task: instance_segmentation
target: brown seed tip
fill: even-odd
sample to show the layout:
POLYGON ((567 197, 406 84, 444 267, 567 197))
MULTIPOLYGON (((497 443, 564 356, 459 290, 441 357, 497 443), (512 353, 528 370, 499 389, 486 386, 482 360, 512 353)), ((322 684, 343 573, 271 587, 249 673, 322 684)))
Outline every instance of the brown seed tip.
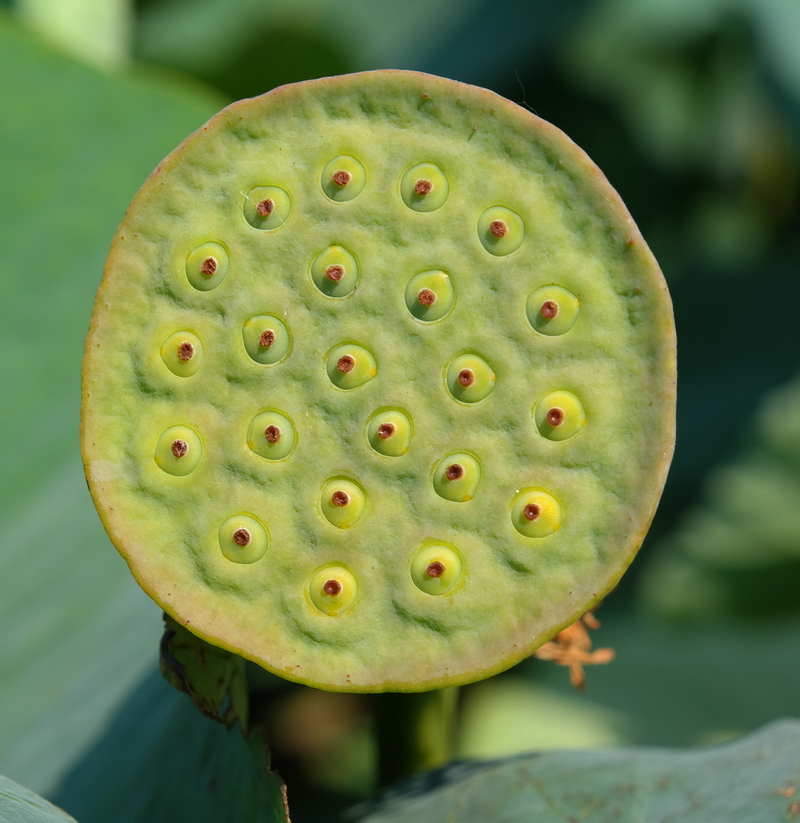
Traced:
POLYGON ((464 369, 459 372, 458 376, 458 380, 461 386, 465 387, 469 387, 474 383, 475 377, 473 371, 469 369, 464 369))
POLYGON ((389 422, 385 422, 380 425, 378 429, 378 435, 381 439, 385 440, 391 437, 394 433, 396 429, 395 424, 389 422))
POLYGON ((561 408, 553 407, 547 413, 547 421, 550 426, 557 427, 563 423, 565 418, 565 413, 561 408))
POLYGON ((447 467, 445 471, 445 475, 449 480, 454 481, 460 479, 464 474, 464 468, 459 464, 455 463, 447 467))
POLYGON ((341 490, 337 490, 332 494, 331 499, 332 504, 337 507, 345 507, 350 503, 350 499, 349 495, 345 492, 341 490))
POLYGON ((241 547, 245 547, 250 544, 252 538, 248 529, 244 528, 239 528, 233 532, 233 539, 236 544, 241 547))
POLYGON ((203 260, 200 269, 200 273, 204 275, 209 276, 213 275, 216 271, 218 266, 217 260, 213 257, 208 257, 203 260))
POLYGON ((349 355, 345 355, 338 359, 337 368, 341 373, 346 374, 352 371, 355 365, 355 361, 353 357, 349 355))
POLYGON ((433 182, 426 179, 421 179, 416 181, 414 189, 415 193, 419 196, 424 196, 430 193, 434 187, 433 182))
POLYGON ((256 209, 258 214, 264 217, 269 217, 273 213, 275 205, 274 200, 268 198, 263 200, 257 204, 256 209))
POLYGON ((345 170, 338 170, 333 173, 332 180, 337 186, 344 187, 351 181, 352 177, 351 173, 345 170))
POLYGON ((437 297, 436 295, 432 290, 425 288, 420 291, 418 295, 418 299, 419 303, 425 306, 430 306, 436 301, 437 297))
POLYGON ((497 238, 502 238, 508 234, 508 229, 507 225, 504 221, 500 220, 492 221, 489 228, 492 235, 497 238))
POLYGON ((439 561, 434 561, 427 566, 426 573, 430 578, 437 578, 442 576, 446 570, 444 564, 439 561))
POLYGON ((190 341, 184 341, 178 345, 178 358, 182 361, 189 361, 195 355, 195 347, 190 341))
POLYGON ((329 279, 334 282, 339 282, 343 277, 345 272, 343 266, 337 264, 328 266, 325 273, 328 278, 329 279))
POLYGON ((559 306, 554 300, 547 300, 542 304, 541 311, 542 318, 551 319, 557 317, 559 310, 559 306))
POLYGON ((281 436, 281 431, 279 427, 275 425, 270 425, 265 428, 264 435, 267 441, 272 444, 276 443, 280 440, 281 436))
POLYGON ((324 583, 323 588, 324 593, 330 596, 336 596, 340 594, 342 590, 342 586, 340 582, 333 579, 329 579, 324 583))
POLYGON ((529 521, 535 521, 540 517, 541 513, 541 508, 539 505, 531 503, 526 505, 523 510, 524 517, 529 521))
POLYGON ((188 445, 185 440, 176 439, 171 446, 172 453, 174 457, 179 459, 183 457, 187 454, 188 450, 188 445))
POLYGON ((261 347, 268 348, 273 345, 276 339, 276 336, 273 330, 269 329, 265 329, 261 334, 259 338, 259 344, 261 347))

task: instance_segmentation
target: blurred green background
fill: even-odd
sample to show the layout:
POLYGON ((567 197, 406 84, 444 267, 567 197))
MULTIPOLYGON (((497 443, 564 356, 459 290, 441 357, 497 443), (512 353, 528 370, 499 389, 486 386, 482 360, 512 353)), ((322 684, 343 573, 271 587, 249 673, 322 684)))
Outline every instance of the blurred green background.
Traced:
MULTIPOLYGON (((0 439, 0 772, 56 800, 83 821, 124 818, 108 811, 131 789, 107 787, 103 810, 86 803, 92 781, 125 769, 134 751, 163 748, 156 732, 126 721, 145 685, 155 704, 173 699, 153 678, 161 613, 138 589, 100 527, 83 480, 78 449, 79 374, 82 345, 110 239, 136 189, 164 155, 226 103, 289 82, 338 73, 391 67, 424 71, 491 88, 557 125, 585 149, 617 188, 661 264, 673 295, 679 342, 678 442, 664 498, 640 557, 601 610, 597 644, 617 649, 617 661, 591 672, 585 694, 572 693, 565 670, 532 659, 500 677, 463 689, 460 756, 491 757, 530 749, 627 743, 688 746, 730 739, 779 716, 797 715, 800 690, 800 269, 800 8, 797 0, 446 0, 295 0, 290 4, 258 0, 0 0, 0 439)), ((320 693, 265 678, 261 684, 275 758, 301 817, 317 797, 338 808, 372 791, 371 699, 320 693)))

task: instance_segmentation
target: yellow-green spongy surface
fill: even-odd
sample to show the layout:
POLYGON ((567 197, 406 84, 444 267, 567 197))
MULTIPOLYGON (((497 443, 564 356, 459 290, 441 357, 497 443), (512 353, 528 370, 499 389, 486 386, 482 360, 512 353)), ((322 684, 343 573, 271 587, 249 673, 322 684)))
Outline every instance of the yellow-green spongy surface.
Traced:
POLYGON ((184 142, 156 170, 135 198, 115 238, 94 310, 84 363, 83 450, 90 488, 108 532, 144 589, 168 612, 197 634, 290 679, 336 691, 421 690, 480 679, 516 663, 606 594, 630 562, 651 520, 671 457, 674 426, 675 352, 671 307, 662 274, 618 197, 591 161, 557 129, 491 92, 420 73, 377 72, 299 83, 232 105, 184 142))

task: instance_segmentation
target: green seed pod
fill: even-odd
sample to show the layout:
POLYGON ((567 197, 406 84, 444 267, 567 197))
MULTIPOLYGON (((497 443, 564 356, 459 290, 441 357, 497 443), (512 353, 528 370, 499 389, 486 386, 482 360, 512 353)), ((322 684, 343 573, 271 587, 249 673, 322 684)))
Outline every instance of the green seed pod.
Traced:
POLYGON ((319 290, 324 294, 330 297, 341 298, 346 297, 353 293, 357 285, 359 276, 357 261, 351 253, 339 245, 332 245, 319 254, 314 260, 311 267, 312 279, 319 290))
POLYGON ((210 291, 215 289, 226 279, 229 268, 229 255, 224 246, 216 242, 206 242, 191 251, 186 258, 185 265, 186 276, 190 284, 199 291, 210 291))
POLYGON ((315 609, 327 616, 338 616, 350 610, 357 600, 358 592, 358 586, 355 576, 345 567, 334 565, 330 565, 316 571, 312 577, 308 589, 308 596, 315 609))
POLYGON ((554 391, 543 396, 535 405, 533 412, 536 426, 541 435, 549 440, 558 441, 566 440, 578 434, 586 423, 586 414, 581 400, 574 394, 568 391, 554 391))
POLYGON ((448 365, 446 372, 446 383, 451 395, 456 399, 464 403, 476 403, 486 398, 495 389, 496 376, 491 367, 480 355, 465 353, 454 358, 448 365))
POLYGON ((331 383, 340 389, 347 391, 359 388, 374 378, 378 372, 377 364, 373 355, 365 348, 356 344, 348 343, 335 347, 328 355, 326 361, 326 370, 331 383))
POLYGON ((501 206, 496 206, 486 210, 477 221, 477 230, 481 243, 487 251, 496 256, 506 256, 518 250, 522 244, 525 237, 525 227, 521 217, 516 212, 501 206))
POLYGON ((530 489, 520 492, 514 499, 511 509, 511 519, 514 526, 519 533, 526 537, 533 538, 543 538, 553 534, 561 528, 563 519, 562 507, 556 498, 544 491, 536 489, 530 489))
POLYGON ((289 457, 295 448, 297 436, 294 426, 286 416, 278 412, 268 410, 260 413, 253 418, 248 431, 247 444, 252 451, 265 459, 273 461, 279 461, 289 457))
POLYGON ((263 559, 269 547, 269 537, 265 526, 254 517, 247 514, 237 514, 226 519, 219 527, 218 536, 219 547, 223 555, 228 560, 238 564, 251 564, 263 559))
POLYGON ((368 422, 366 430, 369 444, 378 453, 385 456, 396 457, 404 455, 408 450, 412 434, 411 421, 406 413, 397 409, 390 409, 381 411, 372 416, 368 422))
POLYGON ((417 319, 424 322, 432 322, 443 319, 451 310, 455 301, 455 292, 449 275, 442 271, 434 270, 419 273, 413 276, 406 287, 405 296, 406 305, 410 313, 417 319))
POLYGON ((234 651, 279 675, 324 689, 347 691, 418 691, 469 682, 509 668, 579 617, 614 587, 644 538, 663 486, 674 436, 675 346, 670 304, 661 272, 621 201, 586 155, 556 128, 489 91, 413 72, 391 71, 309 81, 233 104, 179 146, 135 196, 111 248, 90 329, 83 372, 82 447, 87 479, 102 522, 142 587, 179 623, 212 644, 234 651), (199 367, 190 377, 174 353, 190 330, 199 367), (430 191, 410 195, 406 180, 432 182, 430 191), (176 439, 188 445, 182 458, 171 453, 176 439), (447 479, 446 470, 457 463, 464 476, 447 479))
POLYGON ((199 463, 203 453, 203 447, 199 435, 191 428, 184 425, 170 427, 162 433, 157 442, 154 457, 156 463, 161 470, 170 475, 183 477, 194 471, 199 463))
POLYGON ((202 343, 196 335, 187 331, 178 331, 169 336, 162 345, 160 351, 161 357, 166 367, 174 374, 179 377, 190 377, 197 373, 203 358, 203 348, 202 343))
POLYGON ((439 209, 447 202, 449 195, 449 184, 444 174, 438 166, 428 162, 418 164, 406 171, 402 178, 400 185, 401 196, 406 205, 411 209, 418 212, 431 212, 439 209))
POLYGON ((537 331, 544 335, 553 336, 561 335, 572 329, 579 316, 580 306, 578 298, 565 288, 553 284, 539 288, 530 294, 526 303, 526 315, 531 326, 537 331))
POLYGON ((343 477, 334 477, 325 482, 320 492, 320 510, 328 522, 340 529, 347 529, 352 527, 361 519, 366 507, 366 495, 363 489, 353 481, 343 477))
POLYGON ((272 365, 282 361, 290 354, 292 343, 291 335, 284 321, 272 315, 263 314, 249 318, 242 327, 242 334, 245 350, 252 360, 263 365, 272 365))
POLYGON ((362 164, 354 158, 346 155, 339 155, 325 165, 321 178, 321 187, 326 196, 336 202, 346 202, 351 200, 361 193, 366 183, 366 173, 362 164))
POLYGON ((431 544, 423 547, 413 556, 410 567, 410 575, 415 585, 422 591, 430 595, 442 595, 450 593, 462 577, 463 567, 463 560, 455 549, 445 545, 431 544))
POLYGON ((250 190, 244 199, 242 207, 244 216, 248 223, 254 228, 264 231, 273 231, 283 226, 288 220, 292 207, 291 198, 285 190, 275 186, 259 186, 250 190))
POLYGON ((437 494, 444 499, 456 502, 467 502, 474 497, 481 479, 481 469, 479 461, 473 456, 465 453, 455 453, 442 458, 437 464, 433 473, 433 486, 437 494))

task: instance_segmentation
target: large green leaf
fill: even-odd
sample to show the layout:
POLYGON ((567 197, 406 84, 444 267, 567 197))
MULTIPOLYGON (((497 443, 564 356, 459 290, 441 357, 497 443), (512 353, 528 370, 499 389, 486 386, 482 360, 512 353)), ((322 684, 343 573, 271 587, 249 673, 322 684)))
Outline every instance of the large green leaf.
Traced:
POLYGON ((202 716, 187 696, 176 692, 156 672, 142 681, 93 747, 66 777, 54 799, 83 823, 175 823, 180 820, 195 823, 288 823, 281 778, 267 768, 266 747, 257 730, 245 738, 237 725, 229 729, 202 716))
POLYGON ((45 793, 70 760, 96 735, 110 711, 157 653, 160 613, 139 590, 104 534, 86 489, 80 466, 78 428, 80 365, 84 338, 109 241, 131 197, 151 169, 180 140, 213 113, 218 101, 193 87, 147 76, 108 76, 70 60, 17 30, 0 10, 0 236, 0 267, 3 297, 0 306, 0 382, 3 399, 0 408, 0 664, 0 772, 45 793))
POLYGON ((7 823, 75 823, 73 819, 31 791, 0 775, 0 822, 7 823))
POLYGON ((361 823, 483 823, 494 821, 505 823, 599 823, 624 820, 633 823, 768 823, 797 818, 800 808, 794 792, 800 779, 800 722, 783 720, 733 744, 697 750, 622 749, 599 752, 556 752, 528 755, 489 763, 461 764, 416 780, 387 796, 381 804, 356 816, 361 823))

